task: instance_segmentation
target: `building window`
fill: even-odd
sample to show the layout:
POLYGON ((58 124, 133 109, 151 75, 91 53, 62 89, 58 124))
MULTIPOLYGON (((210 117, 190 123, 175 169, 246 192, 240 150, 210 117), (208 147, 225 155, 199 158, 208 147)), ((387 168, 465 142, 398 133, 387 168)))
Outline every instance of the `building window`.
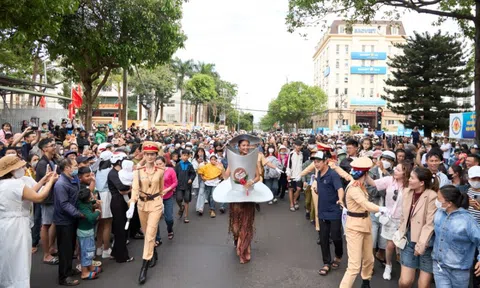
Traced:
POLYGON ((362 45, 362 52, 365 52, 366 48, 366 45, 362 45))
POLYGON ((336 68, 339 69, 340 65, 339 59, 336 59, 336 68))
POLYGON ((362 98, 365 97, 365 88, 361 88, 361 96, 362 98))
POLYGON ((373 84, 374 82, 374 75, 370 75, 370 83, 373 84))
POLYGON ((349 79, 348 75, 349 74, 345 73, 344 78, 344 83, 348 83, 349 79))
POLYGON ((338 43, 336 46, 336 54, 339 55, 340 51, 340 46, 338 43))
POLYGON ((339 94, 339 88, 335 88, 335 96, 338 96, 339 94))
POLYGON ((367 66, 364 64, 366 64, 365 60, 361 60, 362 62, 361 61, 361 66, 363 67, 367 66))
POLYGON ((348 125, 348 119, 343 119, 342 121, 342 125, 348 125))
POLYGON ((345 64, 344 65, 345 69, 348 69, 349 67, 349 60, 347 59, 345 59, 345 64))
POLYGON ((337 84, 339 84, 339 73, 336 73, 335 82, 337 84))
POLYGON ((374 66, 374 62, 375 64, 374 60, 370 60, 370 66, 374 66))
POLYGON ((344 88, 344 95, 347 96, 348 94, 348 88, 344 88))
POLYGON ((369 52, 374 52, 374 45, 371 45, 370 49, 371 47, 371 51, 369 52))
MULTIPOLYGON (((339 104, 338 101, 335 101, 335 108, 339 108, 339 104)), ((338 125, 338 124, 337 123, 337 125, 338 125)))
POLYGON ((373 98, 374 94, 374 88, 370 88, 370 97, 373 98))
POLYGON ((399 28, 396 26, 391 26, 391 35, 399 35, 399 28))
POLYGON ((167 114, 166 121, 169 122, 174 122, 175 120, 175 114, 167 114))
POLYGON ((349 52, 349 45, 345 45, 345 54, 347 54, 348 56, 349 52))
POLYGON ((396 125, 396 120, 386 120, 386 125, 396 125))
POLYGON ((339 34, 345 34, 345 26, 339 26, 339 34))

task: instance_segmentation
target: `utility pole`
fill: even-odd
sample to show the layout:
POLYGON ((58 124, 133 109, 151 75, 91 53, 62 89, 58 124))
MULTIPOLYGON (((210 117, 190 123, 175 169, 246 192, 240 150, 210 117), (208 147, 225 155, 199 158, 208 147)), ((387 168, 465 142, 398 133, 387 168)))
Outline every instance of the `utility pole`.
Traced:
POLYGON ((238 99, 239 101, 239 95, 238 93, 236 99, 237 115, 237 132, 240 132, 240 113, 238 99))
POLYGON ((127 76, 128 78, 128 72, 126 68, 123 68, 123 89, 122 108, 123 113, 122 111, 123 116, 122 123, 122 130, 126 131, 125 130, 127 129, 128 113, 128 106, 127 108, 128 103, 127 99, 128 89, 128 81, 127 76))

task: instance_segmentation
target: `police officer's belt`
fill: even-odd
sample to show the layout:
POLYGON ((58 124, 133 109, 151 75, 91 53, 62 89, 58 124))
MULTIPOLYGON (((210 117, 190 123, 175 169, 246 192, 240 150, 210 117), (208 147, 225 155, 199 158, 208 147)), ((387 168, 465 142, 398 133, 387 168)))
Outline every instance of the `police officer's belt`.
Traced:
POLYGON ((357 218, 366 218, 370 215, 369 214, 368 212, 364 212, 360 213, 352 212, 348 211, 347 214, 349 216, 357 218))
POLYGON ((140 200, 145 202, 147 201, 151 201, 155 199, 157 197, 161 195, 161 193, 159 192, 154 194, 149 194, 143 193, 147 196, 139 196, 139 198, 140 200))

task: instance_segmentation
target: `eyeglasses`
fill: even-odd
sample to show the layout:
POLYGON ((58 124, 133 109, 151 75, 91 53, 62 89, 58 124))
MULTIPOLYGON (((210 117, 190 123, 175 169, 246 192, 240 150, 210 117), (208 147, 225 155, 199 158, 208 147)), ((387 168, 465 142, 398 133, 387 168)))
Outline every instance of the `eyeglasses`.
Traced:
POLYGON ((394 201, 397 201, 398 195, 398 190, 394 190, 394 196, 392 197, 394 201))

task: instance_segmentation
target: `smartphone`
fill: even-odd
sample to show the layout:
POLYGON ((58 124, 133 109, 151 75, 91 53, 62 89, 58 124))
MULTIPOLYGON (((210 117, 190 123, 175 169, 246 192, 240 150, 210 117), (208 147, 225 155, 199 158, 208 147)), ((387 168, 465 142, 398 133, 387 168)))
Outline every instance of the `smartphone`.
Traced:
POLYGON ((478 195, 474 195, 473 198, 475 200, 480 204, 480 196, 478 195))
POLYGON ((56 165, 55 164, 53 171, 53 172, 57 173, 58 166, 56 165))

